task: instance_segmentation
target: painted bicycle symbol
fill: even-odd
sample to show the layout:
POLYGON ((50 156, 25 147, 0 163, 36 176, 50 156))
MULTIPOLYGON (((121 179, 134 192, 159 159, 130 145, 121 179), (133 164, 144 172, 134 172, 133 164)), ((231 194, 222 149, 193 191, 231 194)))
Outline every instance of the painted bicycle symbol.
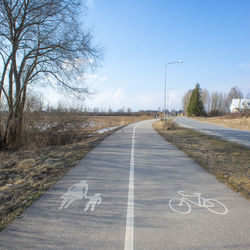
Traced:
POLYGON ((228 213, 228 210, 226 206, 221 202, 217 200, 213 199, 206 199, 202 197, 201 198, 201 193, 194 193, 191 195, 183 194, 186 192, 184 191, 178 191, 178 193, 183 197, 179 198, 174 198, 170 200, 169 201, 169 207, 174 211, 181 214, 187 214, 191 212, 191 204, 193 204, 199 206, 199 207, 208 209, 209 211, 219 215, 224 215, 228 213), (194 197, 196 201, 192 200, 194 197))

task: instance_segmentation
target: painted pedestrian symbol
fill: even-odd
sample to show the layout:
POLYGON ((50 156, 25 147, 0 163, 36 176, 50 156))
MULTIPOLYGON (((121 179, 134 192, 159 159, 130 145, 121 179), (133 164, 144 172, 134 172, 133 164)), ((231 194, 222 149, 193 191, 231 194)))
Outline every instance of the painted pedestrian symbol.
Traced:
POLYGON ((77 200, 83 200, 83 198, 89 200, 86 206, 85 207, 84 211, 87 211, 91 205, 91 211, 94 211, 96 205, 98 205, 102 202, 101 195, 100 193, 97 193, 93 196, 88 197, 87 195, 88 191, 88 185, 86 180, 83 180, 78 183, 75 184, 68 188, 67 192, 66 192, 59 198, 63 199, 59 208, 60 210, 68 208, 70 204, 71 204, 77 200))
POLYGON ((101 194, 99 193, 97 193, 93 196, 89 197, 89 201, 86 206, 84 210, 85 211, 87 211, 91 205, 91 211, 94 211, 96 205, 99 205, 102 201, 101 196, 100 198, 101 194))
POLYGON ((191 195, 183 194, 186 192, 184 191, 178 191, 178 193, 183 197, 179 198, 174 198, 169 201, 169 207, 174 211, 177 213, 182 214, 187 214, 191 212, 191 205, 193 204, 200 207, 208 209, 209 211, 219 215, 224 215, 228 213, 228 210, 226 206, 221 202, 217 200, 213 199, 206 199, 202 197, 201 198, 201 193, 194 193, 191 195), (194 197, 196 201, 193 200, 194 197))
POLYGON ((87 181, 82 181, 80 182, 75 184, 68 188, 68 191, 61 196, 60 198, 63 199, 61 203, 61 205, 59 209, 67 208, 68 206, 74 202, 74 201, 83 199, 84 198, 82 197, 87 198, 88 186, 87 181), (83 189, 85 189, 84 193, 83 190, 83 189))

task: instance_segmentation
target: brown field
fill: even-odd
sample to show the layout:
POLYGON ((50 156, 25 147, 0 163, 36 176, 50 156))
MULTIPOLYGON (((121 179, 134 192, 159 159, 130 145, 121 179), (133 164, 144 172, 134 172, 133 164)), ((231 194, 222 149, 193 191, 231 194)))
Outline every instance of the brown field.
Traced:
POLYGON ((242 146, 213 137, 203 134, 193 130, 176 126, 174 122, 170 121, 165 122, 155 122, 154 127, 161 136, 185 153, 189 157, 195 161, 208 172, 215 176, 220 181, 227 184, 230 188, 239 193, 250 200, 250 150, 242 146))
POLYGON ((24 148, 18 151, 13 152, 5 151, 0 151, 0 231, 18 216, 42 194, 54 184, 68 171, 73 167, 94 147, 107 136, 113 132, 110 131, 100 134, 97 131, 104 128, 121 126, 148 118, 149 117, 127 116, 96 116, 86 117, 68 116, 54 117, 44 117, 39 120, 44 122, 43 124, 46 129, 38 129, 37 122, 25 124, 34 130, 29 132, 33 133, 32 138, 24 148))
POLYGON ((206 118, 196 117, 194 119, 198 120, 198 121, 210 123, 223 126, 237 129, 250 131, 250 117, 240 117, 236 118, 220 117, 210 117, 206 118))

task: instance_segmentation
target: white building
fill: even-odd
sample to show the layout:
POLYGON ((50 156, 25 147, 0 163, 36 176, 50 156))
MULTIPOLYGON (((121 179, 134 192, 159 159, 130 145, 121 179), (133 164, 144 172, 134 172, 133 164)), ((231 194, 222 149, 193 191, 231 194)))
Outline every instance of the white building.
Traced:
POLYGON ((232 99, 231 105, 230 108, 231 113, 235 113, 240 112, 244 110, 250 110, 250 99, 232 99))

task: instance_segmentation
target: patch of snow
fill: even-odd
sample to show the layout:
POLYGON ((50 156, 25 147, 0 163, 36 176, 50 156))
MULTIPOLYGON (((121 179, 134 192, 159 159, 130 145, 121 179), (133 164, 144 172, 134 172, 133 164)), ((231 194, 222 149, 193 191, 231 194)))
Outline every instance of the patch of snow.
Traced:
POLYGON ((105 133, 109 131, 113 130, 119 127, 120 126, 113 126, 115 127, 110 127, 102 129, 101 129, 97 131, 96 132, 100 134, 105 133))
POLYGON ((92 121, 88 121, 90 122, 85 122, 82 124, 82 128, 84 128, 88 127, 92 128, 98 125, 101 125, 102 123, 103 122, 92 121))
POLYGON ((45 131, 52 128, 57 126, 59 123, 58 122, 54 122, 52 123, 45 123, 38 125, 38 127, 37 128, 41 131, 45 131))

